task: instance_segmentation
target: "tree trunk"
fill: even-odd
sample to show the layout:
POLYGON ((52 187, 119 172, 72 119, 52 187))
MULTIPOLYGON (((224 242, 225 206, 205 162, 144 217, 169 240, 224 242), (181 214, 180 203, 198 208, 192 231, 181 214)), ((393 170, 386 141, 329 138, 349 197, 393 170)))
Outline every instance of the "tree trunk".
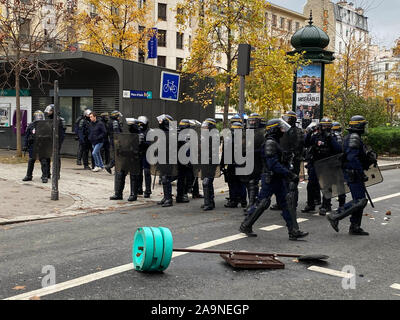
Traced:
POLYGON ((227 79, 225 83, 225 91, 224 110, 224 123, 223 127, 226 128, 228 128, 229 127, 228 122, 229 124, 228 119, 229 106, 231 87, 230 89, 231 78, 230 74, 228 74, 227 79))
POLYGON ((16 156, 18 157, 22 157, 21 133, 21 118, 20 97, 20 70, 18 65, 15 70, 15 80, 16 100, 16 143, 17 141, 16 150, 16 156))

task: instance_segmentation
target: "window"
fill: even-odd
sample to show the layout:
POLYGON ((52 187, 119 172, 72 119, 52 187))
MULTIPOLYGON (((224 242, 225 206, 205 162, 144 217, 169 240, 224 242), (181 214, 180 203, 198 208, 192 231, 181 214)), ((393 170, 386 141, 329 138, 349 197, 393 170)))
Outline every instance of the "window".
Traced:
POLYGON ((177 57, 176 60, 176 69, 177 71, 181 71, 182 69, 183 58, 181 58, 177 57))
POLYGON ((276 15, 272 15, 272 26, 275 27, 277 26, 277 16, 276 15))
MULTIPOLYGON (((145 51, 143 49, 145 45, 145 41, 141 38, 140 43, 139 49, 138 52, 138 61, 144 63, 145 61, 145 51)), ((145 27, 143 26, 139 26, 138 30, 140 34, 141 37, 143 37, 142 36, 145 30, 145 27)))
POLYGON ((288 31, 290 31, 291 33, 292 29, 292 20, 288 20, 288 31))
POLYGON ((189 50, 191 50, 192 42, 192 37, 193 36, 189 35, 189 50))
POLYGON ((388 71, 389 69, 389 63, 386 63, 385 66, 385 71, 388 71))
POLYGON ((158 3, 158 19, 163 21, 167 21, 167 4, 162 3, 158 3))
POLYGON ((164 56, 158 56, 157 59, 157 66, 164 67, 166 67, 166 57, 164 56))
POLYGON ((20 35, 23 37, 28 37, 30 34, 30 22, 32 22, 28 19, 27 19, 23 21, 23 22, 20 26, 20 35))
POLYGON ((300 23, 298 22, 296 22, 296 30, 297 32, 300 28, 300 23))
POLYGON ((140 9, 144 7, 146 4, 146 0, 138 0, 138 6, 140 9))
POLYGON ((165 47, 167 46, 166 41, 166 30, 160 30, 159 28, 158 33, 158 46, 161 47, 165 47))
POLYGON ((285 18, 281 17, 280 20, 280 27, 281 29, 285 29, 285 18))
POLYGON ((184 34, 179 32, 177 32, 176 35, 176 48, 179 49, 183 49, 183 44, 184 34))

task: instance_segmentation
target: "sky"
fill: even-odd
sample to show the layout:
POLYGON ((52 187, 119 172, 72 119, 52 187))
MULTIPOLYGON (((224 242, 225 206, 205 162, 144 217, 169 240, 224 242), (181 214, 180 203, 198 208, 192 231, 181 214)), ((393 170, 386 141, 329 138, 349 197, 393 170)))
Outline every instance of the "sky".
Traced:
MULTIPOLYGON (((361 7, 365 9, 365 13, 364 15, 368 17, 369 31, 372 38, 372 43, 389 48, 393 47, 396 39, 400 38, 400 0, 348 0, 348 2, 353 2, 356 7, 361 7)), ((307 0, 271 0, 270 2, 298 12, 303 12, 303 7, 307 0)), ((337 0, 330 0, 333 2, 337 2, 337 0)))

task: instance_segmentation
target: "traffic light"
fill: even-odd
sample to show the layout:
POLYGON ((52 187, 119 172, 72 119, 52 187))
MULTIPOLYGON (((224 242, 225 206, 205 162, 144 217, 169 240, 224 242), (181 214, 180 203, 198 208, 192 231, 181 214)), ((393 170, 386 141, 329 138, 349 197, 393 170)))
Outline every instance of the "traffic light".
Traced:
POLYGON ((239 44, 238 54, 237 73, 238 75, 243 76, 249 75, 250 71, 251 52, 252 50, 251 45, 247 44, 239 44))

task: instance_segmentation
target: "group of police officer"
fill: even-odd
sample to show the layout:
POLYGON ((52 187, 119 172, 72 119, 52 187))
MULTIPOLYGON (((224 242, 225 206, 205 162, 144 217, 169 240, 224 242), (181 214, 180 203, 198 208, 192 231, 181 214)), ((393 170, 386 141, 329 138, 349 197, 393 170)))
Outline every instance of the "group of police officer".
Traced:
MULTIPOLYGON (((215 152, 210 139, 209 164, 178 163, 174 166, 166 164, 152 167, 147 160, 146 152, 152 142, 146 140, 149 129, 149 121, 145 116, 125 119, 119 111, 115 111, 108 115, 101 115, 107 127, 109 145, 105 145, 105 153, 111 155, 105 158, 107 171, 111 174, 111 170, 115 165, 114 193, 109 200, 122 200, 126 175, 130 173, 130 195, 127 201, 136 201, 139 194, 149 199, 151 192, 151 175, 159 175, 163 190, 163 199, 157 203, 163 207, 173 206, 172 189, 172 182, 177 179, 176 203, 189 203, 188 193, 192 193, 192 198, 204 198, 203 211, 215 209, 213 181, 223 173, 229 188, 229 196, 224 207, 235 208, 240 204, 246 213, 239 230, 249 236, 257 236, 251 228, 264 211, 270 207, 272 195, 275 195, 277 203, 270 208, 281 211, 287 227, 290 241, 305 237, 309 234, 300 230, 297 221, 298 186, 301 164, 305 160, 308 175, 307 194, 307 205, 301 212, 314 212, 316 205, 320 204, 319 215, 325 215, 331 211, 331 199, 323 197, 321 205, 321 191, 314 164, 333 155, 341 154, 343 172, 353 200, 345 204, 345 194, 339 194, 339 209, 329 214, 327 218, 335 231, 339 231, 338 222, 351 214, 349 233, 353 235, 369 235, 361 227, 363 209, 367 205, 364 170, 377 163, 376 154, 366 150, 361 138, 367 124, 366 118, 359 116, 352 117, 347 129, 349 133, 343 139, 340 124, 324 117, 318 124, 313 123, 308 126, 305 132, 296 125, 297 119, 293 111, 287 111, 281 119, 272 119, 268 121, 256 113, 251 114, 245 124, 239 114, 230 119, 231 140, 241 130, 244 138, 246 129, 254 129, 254 169, 250 174, 238 175, 236 169, 244 165, 236 162, 232 155, 233 162, 225 164, 222 160, 219 164, 212 163, 212 157, 215 152), (203 195, 199 193, 199 179, 202 179, 203 195), (125 140, 128 144, 125 151, 121 150, 125 140), (130 163, 123 162, 124 152, 128 159, 130 163), (124 140, 120 140, 124 135, 131 137, 124 140), (145 192, 142 188, 144 174, 145 192)), ((88 137, 90 110, 85 110, 80 118, 76 121, 75 130, 79 140, 78 165, 83 160, 84 169, 88 169, 88 157, 91 147, 88 137)), ((41 111, 34 112, 34 121, 28 127, 24 148, 29 151, 28 171, 24 181, 32 180, 32 174, 34 163, 37 157, 33 154, 33 139, 35 132, 35 124, 46 117, 50 119, 54 116, 54 105, 46 107, 44 115, 41 111)), ((178 133, 186 129, 209 130, 216 129, 216 119, 208 118, 201 123, 193 119, 182 119, 178 126, 178 133)), ((159 128, 167 134, 171 129, 170 123, 175 120, 169 115, 164 114, 157 117, 159 128)), ((39 158, 42 165, 42 181, 46 182, 50 175, 50 158, 39 158)), ((60 149, 65 130, 60 117, 60 149)), ((178 150, 186 142, 178 141, 178 150)), ((165 150, 169 150, 169 140, 165 150)))

